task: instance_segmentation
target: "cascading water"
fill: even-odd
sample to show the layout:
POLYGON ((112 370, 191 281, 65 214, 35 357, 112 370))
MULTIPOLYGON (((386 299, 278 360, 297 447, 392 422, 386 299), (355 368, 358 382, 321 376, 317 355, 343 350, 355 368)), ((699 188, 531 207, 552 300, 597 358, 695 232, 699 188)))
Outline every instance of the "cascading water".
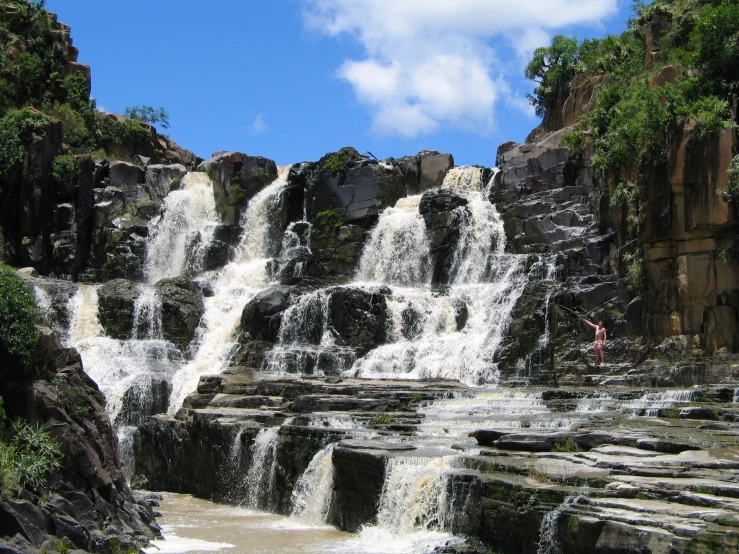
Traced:
POLYGON ((202 172, 194 172, 185 174, 181 182, 180 189, 170 192, 166 197, 163 204, 163 215, 151 221, 150 235, 147 241, 147 252, 145 272, 148 281, 153 284, 163 278, 183 275, 187 262, 189 233, 201 233, 201 250, 203 243, 212 241, 212 229, 219 221, 213 190, 213 185, 207 174, 202 172))
POLYGON ((430 249, 424 221, 419 215, 420 195, 399 199, 395 207, 386 209, 372 232, 359 265, 357 280, 361 282, 377 282, 402 286, 409 286, 429 283, 430 276, 429 270, 430 256, 430 249))
POLYGON ((493 204, 488 201, 490 183, 482 183, 483 172, 478 168, 463 167, 449 170, 442 188, 451 189, 468 200, 461 223, 460 236, 451 267, 451 284, 447 294, 435 294, 428 285, 428 272, 417 269, 428 263, 427 249, 420 237, 425 237, 425 225, 414 201, 402 201, 403 211, 396 207, 384 211, 362 256, 356 286, 368 286, 364 279, 393 286, 399 282, 407 288, 392 288, 392 297, 388 303, 394 327, 390 334, 393 342, 380 346, 356 361, 347 376, 378 378, 445 378, 458 379, 470 385, 496 385, 498 375, 493 356, 502 339, 510 318, 510 314, 527 282, 521 256, 505 253, 505 236, 502 223, 493 204), (413 333, 399 332, 407 328, 403 317, 415 306, 421 306, 413 333), (466 322, 460 331, 452 307, 463 305, 467 313, 466 322), (413 249, 404 247, 405 255, 394 258, 388 253, 389 245, 415 245, 413 249))
POLYGON ((385 481, 379 502, 376 525, 366 526, 361 530, 355 542, 359 544, 374 545, 382 544, 385 552, 431 552, 436 547, 444 545, 450 546, 464 542, 448 532, 451 527, 453 517, 452 504, 449 498, 449 478, 446 472, 452 468, 453 456, 437 458, 409 457, 400 456, 392 458, 387 463, 385 481))
POLYGON ((274 500, 274 492, 277 446, 280 427, 268 427, 260 430, 255 439, 251 449, 251 462, 245 479, 246 489, 246 505, 252 508, 271 508, 274 500))
POLYGON ((279 237, 275 237, 275 221, 279 214, 282 192, 286 186, 289 167, 280 167, 277 179, 250 200, 242 218, 243 233, 233 261, 217 272, 212 278, 213 295, 205 300, 205 311, 195 338, 193 348, 195 352, 193 359, 175 374, 172 383, 173 389, 168 411, 173 414, 180 408, 185 397, 194 390, 201 375, 224 372, 234 353, 236 330, 244 305, 268 283, 267 266, 270 256, 274 255, 280 248, 279 237))
MULTIPOLYGON (((107 398, 106 408, 115 425, 124 424, 135 425, 142 422, 146 416, 162 410, 166 406, 167 384, 181 362, 181 353, 168 341, 147 339, 145 332, 143 339, 117 340, 105 336, 98 319, 98 304, 97 287, 88 285, 80 285, 78 293, 70 301, 69 311, 72 315, 70 323, 69 344, 77 349, 82 356, 85 370, 98 385, 107 398)), ((144 314, 148 301, 144 300, 139 304, 141 328, 151 329, 144 314)))
POLYGON ((132 339, 162 339, 162 335, 161 300, 153 286, 138 286, 139 294, 134 304, 134 317, 132 339))
POLYGON ((332 443, 318 452, 313 458, 293 489, 292 502, 292 516, 304 521, 311 525, 322 525, 326 523, 330 514, 334 472, 332 457, 335 444, 332 443))

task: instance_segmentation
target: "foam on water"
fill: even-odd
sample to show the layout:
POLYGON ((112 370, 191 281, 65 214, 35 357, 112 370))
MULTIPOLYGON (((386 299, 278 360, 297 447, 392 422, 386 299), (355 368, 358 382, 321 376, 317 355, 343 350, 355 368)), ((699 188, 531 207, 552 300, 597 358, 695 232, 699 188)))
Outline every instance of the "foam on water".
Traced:
POLYGON ((203 172, 187 173, 182 179, 180 189, 172 191, 164 199, 162 216, 151 221, 147 247, 145 274, 149 283, 155 283, 163 278, 183 275, 187 261, 189 233, 202 233, 201 240, 212 241, 212 227, 220 222, 213 193, 213 185, 207 174, 203 172))

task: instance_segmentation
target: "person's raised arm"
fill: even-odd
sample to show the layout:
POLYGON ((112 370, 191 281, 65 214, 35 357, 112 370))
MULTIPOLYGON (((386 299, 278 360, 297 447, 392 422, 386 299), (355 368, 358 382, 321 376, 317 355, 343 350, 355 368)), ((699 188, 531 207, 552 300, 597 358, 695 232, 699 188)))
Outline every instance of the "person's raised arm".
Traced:
POLYGON ((598 326, 595 324, 584 318, 583 317, 583 321, 591 327, 597 329, 598 326))

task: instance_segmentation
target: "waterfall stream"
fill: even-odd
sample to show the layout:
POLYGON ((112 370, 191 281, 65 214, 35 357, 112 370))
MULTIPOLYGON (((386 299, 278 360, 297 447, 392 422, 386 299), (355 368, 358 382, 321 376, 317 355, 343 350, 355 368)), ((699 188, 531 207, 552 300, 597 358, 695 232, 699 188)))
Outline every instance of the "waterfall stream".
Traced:
POLYGON ((511 313, 527 282, 523 267, 523 257, 505 253, 505 237, 502 222, 493 204, 487 200, 491 183, 482 183, 482 172, 479 168, 463 167, 449 170, 442 188, 451 190, 467 199, 468 203, 451 267, 451 283, 446 294, 435 293, 428 285, 428 271, 418 269, 429 263, 424 223, 415 200, 404 199, 398 203, 403 208, 389 208, 382 213, 362 256, 356 282, 359 287, 379 282, 391 287, 394 296, 388 303, 393 323, 391 342, 380 346, 356 361, 346 375, 367 378, 441 378, 458 379, 469 385, 495 385, 499 376, 492 357, 503 338, 511 313), (403 314, 414 305, 423 317, 410 337, 402 331, 404 327, 403 314), (454 303, 466 306, 468 314, 466 325, 459 331, 454 323, 453 309, 454 303), (388 254, 389 245, 404 245, 405 256, 392 257, 388 254))
POLYGON ((332 443, 318 452, 313 458, 305 471, 296 484, 292 496, 292 515, 308 524, 317 526, 326 524, 330 511, 334 472, 332 457, 335 444, 332 443))

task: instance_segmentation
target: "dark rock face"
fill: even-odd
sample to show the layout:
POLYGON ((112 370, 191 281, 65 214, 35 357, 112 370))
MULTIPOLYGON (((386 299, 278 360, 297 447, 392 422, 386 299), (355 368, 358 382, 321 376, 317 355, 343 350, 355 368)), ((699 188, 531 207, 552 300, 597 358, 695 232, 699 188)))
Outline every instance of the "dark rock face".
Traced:
POLYGON ((55 335, 49 329, 41 329, 41 343, 30 363, 34 370, 11 372, 12 378, 0 384, 3 397, 14 400, 5 404, 9 417, 21 417, 33 423, 44 423, 62 451, 62 467, 50 477, 46 498, 43 502, 33 491, 25 490, 18 496, 0 494, 0 518, 3 537, 15 536, 4 541, 10 552, 35 552, 55 537, 68 539, 75 549, 92 552, 110 552, 116 541, 126 547, 141 547, 158 532, 150 506, 135 500, 124 478, 115 435, 104 408, 105 401, 97 386, 83 371, 79 355, 72 349, 61 349, 55 335))
POLYGON ((122 340, 131 338, 134 322, 134 305, 141 293, 133 282, 123 279, 112 279, 98 289, 99 317, 100 323, 109 337, 122 340))
POLYGON ((380 288, 376 291, 370 291, 348 287, 337 287, 331 291, 329 302, 329 326, 335 332, 338 345, 356 348, 360 355, 385 342, 386 321, 387 317, 386 295, 390 293, 389 289, 380 288))
POLYGON ((237 152, 217 152, 208 160, 202 162, 198 165, 197 170, 207 172, 212 181, 217 205, 225 214, 227 222, 232 225, 238 224, 240 213, 245 207, 248 200, 270 183, 277 177, 277 167, 274 161, 261 157, 256 157, 237 152))
POLYGON ((204 311, 204 306, 201 291, 189 280, 179 277, 160 280, 154 287, 161 300, 162 333, 165 339, 170 341, 181 349, 187 348, 194 335, 204 311))
POLYGON ((430 240, 430 252, 434 260, 432 283, 437 284, 448 284, 450 280, 450 272, 460 235, 460 225, 468 219, 469 213, 465 207, 468 203, 466 199, 447 190, 434 190, 425 192, 422 197, 419 208, 420 212, 424 219, 430 240))
POLYGON ((272 342, 276 341, 282 319, 282 313, 288 308, 291 289, 284 287, 273 287, 259 293, 245 305, 241 318, 241 328, 244 335, 243 340, 262 340, 272 342))

